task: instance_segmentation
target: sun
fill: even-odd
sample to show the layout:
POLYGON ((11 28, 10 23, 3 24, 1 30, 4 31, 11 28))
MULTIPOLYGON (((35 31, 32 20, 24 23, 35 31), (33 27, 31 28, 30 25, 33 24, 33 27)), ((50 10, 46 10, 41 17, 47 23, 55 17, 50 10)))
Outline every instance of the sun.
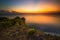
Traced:
POLYGON ((33 7, 29 6, 29 7, 20 8, 23 10, 20 10, 27 13, 30 12, 28 13, 33 13, 36 12, 34 13, 38 12, 38 8, 37 7, 33 7))
POLYGON ((38 8, 28 7, 30 8, 26 8, 27 11, 34 11, 38 8))

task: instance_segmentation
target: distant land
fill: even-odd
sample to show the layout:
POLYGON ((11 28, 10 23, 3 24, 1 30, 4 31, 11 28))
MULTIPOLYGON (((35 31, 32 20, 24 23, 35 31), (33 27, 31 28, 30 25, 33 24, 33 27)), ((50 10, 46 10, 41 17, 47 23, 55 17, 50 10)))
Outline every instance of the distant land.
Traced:
POLYGON ((0 15, 60 15, 60 11, 55 12, 51 12, 41 13, 22 13, 14 11, 12 11, 0 10, 0 15))

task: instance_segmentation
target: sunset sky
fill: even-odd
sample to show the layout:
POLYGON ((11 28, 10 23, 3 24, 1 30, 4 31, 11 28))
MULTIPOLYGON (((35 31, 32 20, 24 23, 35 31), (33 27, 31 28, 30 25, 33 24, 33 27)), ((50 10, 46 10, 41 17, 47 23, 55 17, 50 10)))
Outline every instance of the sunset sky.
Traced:
POLYGON ((58 11, 59 7, 58 9, 59 5, 59 1, 55 0, 0 0, 0 10, 4 10, 15 11, 25 13, 36 13, 45 12, 54 11, 58 11))

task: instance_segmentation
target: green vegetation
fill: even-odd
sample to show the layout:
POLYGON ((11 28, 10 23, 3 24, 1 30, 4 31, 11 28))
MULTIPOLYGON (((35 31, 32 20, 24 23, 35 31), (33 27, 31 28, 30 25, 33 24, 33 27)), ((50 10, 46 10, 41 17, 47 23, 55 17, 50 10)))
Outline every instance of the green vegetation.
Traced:
POLYGON ((60 40, 60 37, 55 35, 55 36, 48 34, 43 33, 45 32, 39 31, 33 28, 28 28, 30 27, 26 26, 25 22, 25 18, 23 16, 22 18, 18 17, 11 19, 9 19, 5 17, 0 17, 0 40, 60 40))
POLYGON ((34 34, 35 32, 35 30, 34 29, 29 29, 28 34, 31 38, 34 34))

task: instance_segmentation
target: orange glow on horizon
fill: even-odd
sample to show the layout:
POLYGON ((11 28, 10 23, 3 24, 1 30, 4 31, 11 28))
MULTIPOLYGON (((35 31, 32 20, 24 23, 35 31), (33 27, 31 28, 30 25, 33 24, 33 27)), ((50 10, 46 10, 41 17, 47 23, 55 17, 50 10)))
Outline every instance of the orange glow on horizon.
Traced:
POLYGON ((15 7, 11 8, 11 10, 23 13, 41 13, 53 11, 57 11, 58 9, 57 5, 51 4, 40 4, 42 5, 39 4, 34 6, 30 4, 31 5, 27 4, 28 5, 24 5, 19 7, 13 8, 15 7))

